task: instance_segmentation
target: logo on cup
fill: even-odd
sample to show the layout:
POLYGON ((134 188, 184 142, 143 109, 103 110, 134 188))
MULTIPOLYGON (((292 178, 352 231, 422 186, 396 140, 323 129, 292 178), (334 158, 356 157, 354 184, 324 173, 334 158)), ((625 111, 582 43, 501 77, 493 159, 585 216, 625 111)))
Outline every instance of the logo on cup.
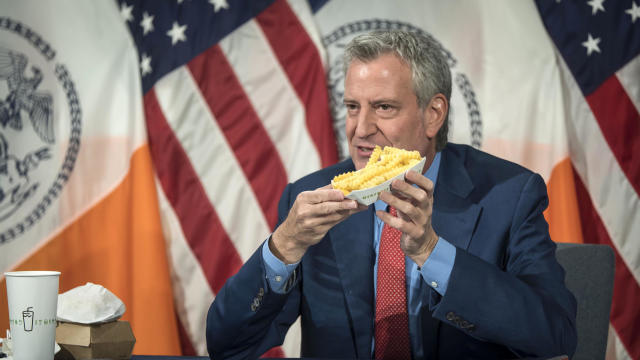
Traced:
POLYGON ((24 311, 23 312, 22 311, 24 331, 29 332, 33 330, 33 326, 34 314, 33 307, 29 307, 24 311))

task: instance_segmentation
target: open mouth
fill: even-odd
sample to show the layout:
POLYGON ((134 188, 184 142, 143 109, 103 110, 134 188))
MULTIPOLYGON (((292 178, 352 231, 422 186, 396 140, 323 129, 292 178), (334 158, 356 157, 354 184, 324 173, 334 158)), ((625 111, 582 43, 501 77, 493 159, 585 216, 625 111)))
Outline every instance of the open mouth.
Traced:
POLYGON ((374 149, 374 146, 358 146, 357 148, 360 155, 365 156, 370 156, 370 155, 374 149))

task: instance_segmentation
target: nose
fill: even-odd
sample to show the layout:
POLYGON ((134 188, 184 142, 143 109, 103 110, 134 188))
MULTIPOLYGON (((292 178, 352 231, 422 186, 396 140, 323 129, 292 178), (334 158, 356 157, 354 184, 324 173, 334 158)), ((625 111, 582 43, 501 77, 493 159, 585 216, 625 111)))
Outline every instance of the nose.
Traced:
POLYGON ((355 132, 355 136, 361 138, 366 138, 376 133, 377 131, 377 121, 374 113, 369 109, 362 109, 357 116, 357 120, 355 132))

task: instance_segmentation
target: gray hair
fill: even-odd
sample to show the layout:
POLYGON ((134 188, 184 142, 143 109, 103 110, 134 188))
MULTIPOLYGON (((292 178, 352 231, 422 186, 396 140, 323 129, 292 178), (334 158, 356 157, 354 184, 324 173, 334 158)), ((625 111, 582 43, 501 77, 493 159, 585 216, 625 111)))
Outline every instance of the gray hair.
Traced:
MULTIPOLYGON (((451 93, 451 75, 447 60, 442 51, 439 43, 434 39, 419 33, 397 30, 376 31, 360 35, 350 41, 345 48, 343 62, 345 75, 348 68, 353 60, 364 62, 372 61, 385 54, 393 53, 409 65, 412 73, 412 80, 414 92, 417 98, 418 105, 422 110, 427 106, 432 97, 439 93, 443 94, 449 104, 451 93)), ((447 112, 442 126, 436 136, 436 151, 442 150, 447 142, 449 122, 449 112, 447 112)))

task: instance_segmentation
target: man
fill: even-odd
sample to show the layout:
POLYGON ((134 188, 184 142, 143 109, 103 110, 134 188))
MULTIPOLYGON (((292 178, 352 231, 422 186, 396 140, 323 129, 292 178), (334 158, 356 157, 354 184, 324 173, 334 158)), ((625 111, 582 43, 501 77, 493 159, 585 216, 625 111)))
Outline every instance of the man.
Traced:
POLYGON ((210 308, 207 321, 207 344, 212 358, 256 358, 270 348, 281 343, 290 324, 301 314, 303 357, 342 358, 392 358, 437 359, 545 357, 574 354, 576 301, 564 285, 564 272, 555 259, 555 249, 542 213, 548 204, 545 185, 540 176, 516 165, 462 145, 446 144, 451 80, 449 68, 434 40, 411 32, 373 32, 354 39, 345 49, 345 104, 347 108, 346 130, 351 159, 311 174, 286 187, 279 205, 279 224, 272 235, 225 285, 210 308), (342 193, 327 185, 335 175, 364 167, 375 145, 417 150, 426 160, 424 175, 408 171, 405 180, 394 180, 391 192, 381 192, 379 201, 367 208, 343 197, 342 193))

